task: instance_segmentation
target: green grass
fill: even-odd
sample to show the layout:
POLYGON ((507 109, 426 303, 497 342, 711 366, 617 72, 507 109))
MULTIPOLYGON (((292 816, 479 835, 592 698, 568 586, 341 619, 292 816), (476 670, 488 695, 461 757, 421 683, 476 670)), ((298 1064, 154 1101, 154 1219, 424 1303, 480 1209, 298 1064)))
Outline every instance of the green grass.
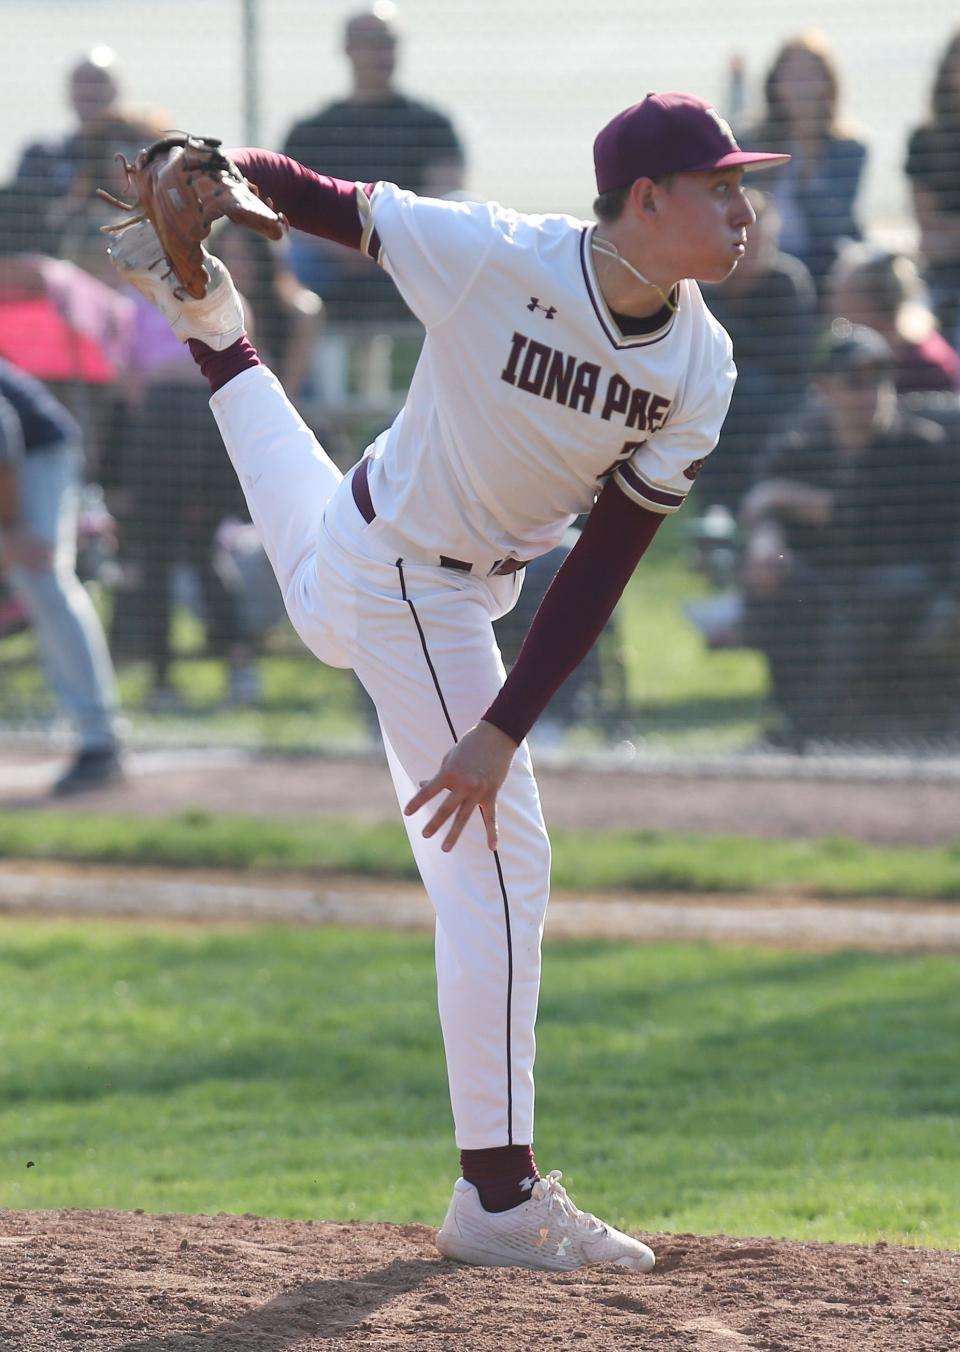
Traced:
MULTIPOLYGON (((733 836, 626 831, 577 833, 553 832, 553 885, 559 889, 724 892, 786 892, 829 897, 884 896, 955 900, 960 898, 960 841, 942 847, 882 846, 839 837, 795 841, 733 836)), ((402 879, 418 877, 401 823, 363 823, 347 818, 288 819, 221 815, 194 808, 165 818, 99 814, 0 812, 0 859, 58 859, 188 867, 219 867, 308 871, 317 875, 343 873, 402 879)))
POLYGON ((682 611, 685 603, 712 594, 708 580, 689 569, 681 548, 683 526, 668 519, 649 557, 642 561, 617 610, 632 713, 632 739, 653 748, 696 755, 737 750, 757 741, 768 721, 766 663, 759 653, 748 650, 710 651, 682 611))
MULTIPOLYGON (((17 921, 0 926, 0 1207, 84 1206, 435 1222, 442 1212, 456 1167, 435 1011, 432 942, 422 936, 267 928, 233 931, 17 921)), ((540 1022, 538 1158, 544 1168, 561 1167, 580 1202, 628 1228, 857 1241, 887 1240, 948 1247, 960 1246, 960 1082, 955 1071, 960 1022, 960 961, 951 957, 801 956, 764 951, 578 942, 548 945, 540 1022)))
MULTIPOLYGON (((668 518, 651 552, 638 569, 616 613, 625 672, 629 713, 609 732, 663 751, 706 753, 734 750, 757 740, 767 717, 765 664, 757 653, 745 651, 709 652, 683 613, 684 602, 710 594, 710 584, 688 566, 684 543, 685 521, 668 518)), ((119 672, 122 702, 138 733, 147 738, 251 745, 300 750, 363 745, 366 735, 365 722, 353 675, 325 668, 304 652, 291 630, 281 625, 258 662, 263 681, 263 699, 255 709, 230 706, 225 663, 202 658, 203 630, 194 617, 180 609, 174 624, 174 645, 181 658, 172 665, 172 680, 187 707, 179 714, 152 715, 145 706, 150 676, 145 662, 125 663, 119 672)), ((16 721, 31 713, 53 714, 54 704, 33 661, 34 639, 28 632, 3 641, 0 652, 5 665, 0 683, 0 719, 16 721)), ((580 741, 592 746, 605 739, 594 727, 577 734, 580 741)))
MULTIPOLYGON (((223 661, 202 656, 203 630, 192 616, 180 611, 174 627, 175 651, 181 656, 171 664, 171 680, 184 704, 179 712, 156 714, 147 707, 151 684, 149 666, 143 661, 126 661, 119 666, 118 677, 122 707, 137 736, 149 742, 255 746, 294 751, 364 747, 368 739, 353 673, 327 668, 312 658, 284 625, 272 637, 266 652, 256 659, 262 682, 262 698, 256 706, 245 707, 229 703, 228 668, 223 661)), ((0 642, 0 720, 15 723, 29 717, 52 717, 57 710, 35 659, 34 635, 26 632, 0 642)))

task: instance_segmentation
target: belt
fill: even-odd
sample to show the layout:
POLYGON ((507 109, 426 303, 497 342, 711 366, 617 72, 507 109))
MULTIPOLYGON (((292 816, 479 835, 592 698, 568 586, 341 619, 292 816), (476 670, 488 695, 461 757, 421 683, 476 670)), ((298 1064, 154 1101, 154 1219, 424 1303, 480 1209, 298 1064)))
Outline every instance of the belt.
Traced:
MULTIPOLYGON (((361 460, 352 474, 351 487, 353 498, 359 512, 368 525, 376 519, 377 514, 371 498, 368 481, 370 456, 361 460)), ((496 562, 488 571, 487 576, 509 575, 525 567, 525 562, 514 558, 507 558, 496 562)), ((438 555, 439 566, 458 571, 469 573, 473 571, 473 563, 444 555, 438 555)))

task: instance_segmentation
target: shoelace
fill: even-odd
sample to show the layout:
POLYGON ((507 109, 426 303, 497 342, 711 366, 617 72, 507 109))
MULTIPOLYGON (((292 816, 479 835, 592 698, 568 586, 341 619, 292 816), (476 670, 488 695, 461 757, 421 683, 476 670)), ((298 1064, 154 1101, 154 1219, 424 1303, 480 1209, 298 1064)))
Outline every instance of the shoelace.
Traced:
MULTIPOLYGON (((152 271, 164 264, 167 266, 167 270, 161 274, 161 280, 165 281, 175 274, 168 258, 164 255, 147 265, 147 270, 152 271)), ((171 289, 173 294, 177 300, 184 301, 187 295, 179 284, 171 289)))
POLYGON ((591 1234, 606 1233, 606 1226, 590 1213, 586 1213, 577 1208, 561 1183, 562 1171, 553 1170, 535 1183, 532 1192, 533 1199, 540 1202, 545 1201, 549 1212, 560 1212, 559 1225, 583 1230, 591 1234))

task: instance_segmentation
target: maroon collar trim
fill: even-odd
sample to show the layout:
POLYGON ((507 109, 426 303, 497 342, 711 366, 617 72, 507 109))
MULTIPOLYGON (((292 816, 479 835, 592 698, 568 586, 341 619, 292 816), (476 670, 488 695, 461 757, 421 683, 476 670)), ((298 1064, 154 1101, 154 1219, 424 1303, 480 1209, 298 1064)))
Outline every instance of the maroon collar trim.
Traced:
MULTIPOLYGON (((580 243, 580 259, 586 289, 598 321, 611 344, 619 350, 649 346, 662 340, 670 333, 676 318, 676 312, 670 312, 667 321, 655 331, 648 334, 624 335, 615 321, 599 289, 590 255, 590 240, 594 226, 588 225, 583 227, 580 243)), ((677 296, 677 287, 672 294, 677 296)))

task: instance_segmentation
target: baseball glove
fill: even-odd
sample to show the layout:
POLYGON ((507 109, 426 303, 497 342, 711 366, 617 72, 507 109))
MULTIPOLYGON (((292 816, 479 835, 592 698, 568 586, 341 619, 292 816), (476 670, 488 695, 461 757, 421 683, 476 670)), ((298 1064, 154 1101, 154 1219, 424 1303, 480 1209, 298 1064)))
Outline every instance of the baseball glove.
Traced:
POLYGON ((215 221, 223 216, 272 240, 280 239, 288 225, 284 217, 259 195, 257 187, 244 178, 237 166, 221 151, 219 140, 171 132, 140 151, 131 165, 122 154, 118 155, 136 200, 127 203, 100 188, 97 195, 121 210, 137 213, 113 225, 102 227, 107 233, 119 231, 147 218, 155 229, 169 263, 184 289, 197 300, 205 295, 208 280, 204 265, 203 243, 215 221))

